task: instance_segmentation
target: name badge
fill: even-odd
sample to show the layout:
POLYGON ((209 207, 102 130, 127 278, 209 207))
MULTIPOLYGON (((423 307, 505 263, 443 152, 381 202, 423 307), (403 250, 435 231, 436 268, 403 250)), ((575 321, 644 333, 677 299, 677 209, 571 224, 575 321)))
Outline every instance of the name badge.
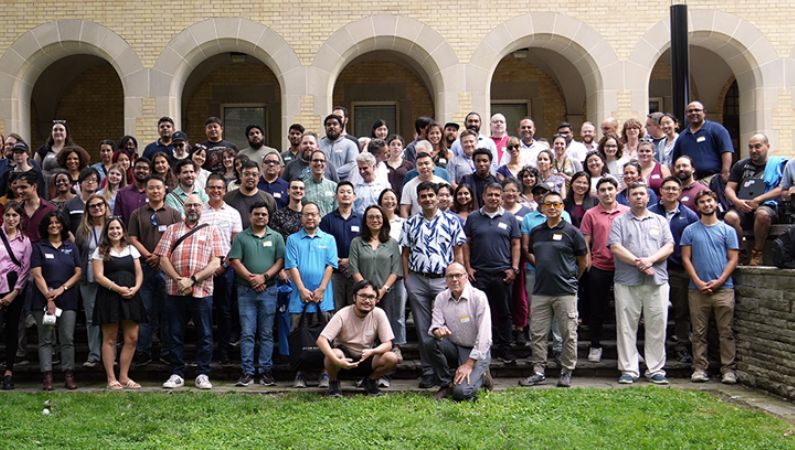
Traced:
POLYGON ((344 149, 335 149, 335 153, 342 153, 344 149))
POLYGON ((159 225, 158 228, 158 232, 164 233, 167 229, 167 225, 159 225))
POLYGON ((44 253, 45 259, 53 259, 55 258, 54 254, 49 254, 45 253, 45 255, 44 253))
POLYGON ((199 242, 202 242, 206 240, 206 236, 201 235, 203 236, 198 236, 197 239, 199 242))
POLYGON ((508 226, 506 223, 502 223, 502 222, 498 224, 498 228, 505 230, 509 227, 508 226))
POLYGON ((470 322, 471 318, 469 315, 463 315, 459 317, 461 323, 466 323, 470 322))
POLYGON ((657 227, 650 227, 649 230, 650 235, 654 236, 658 236, 660 233, 660 229, 657 227))
POLYGON ((687 196, 683 196, 682 198, 681 196, 681 201, 683 202, 687 202, 689 199, 689 197, 687 196))
POLYGON ((558 233, 554 233, 552 238, 553 238, 554 241, 558 241, 562 240, 563 236, 563 234, 558 233))
POLYGON ((271 247, 273 246, 273 242, 271 241, 264 241, 263 243, 263 247, 271 247))
POLYGON ((447 159, 443 158, 441 158, 438 160, 440 164, 442 164, 446 165, 448 163, 447 159))
POLYGON ((334 192, 328 191, 326 193, 325 191, 325 196, 328 197, 330 197, 334 196, 334 192))
POLYGON ((649 178, 654 179, 659 179, 660 177, 660 175, 658 174, 654 174, 649 178))
POLYGON ((697 144, 698 143, 700 143, 706 141, 706 138, 703 136, 701 136, 696 139, 697 144))
POLYGON ((352 227, 351 225, 351 231, 356 233, 360 232, 360 226, 353 225, 352 227))
POLYGON ((278 192, 274 193, 273 192, 273 197, 276 198, 281 198, 282 196, 282 194, 278 192))

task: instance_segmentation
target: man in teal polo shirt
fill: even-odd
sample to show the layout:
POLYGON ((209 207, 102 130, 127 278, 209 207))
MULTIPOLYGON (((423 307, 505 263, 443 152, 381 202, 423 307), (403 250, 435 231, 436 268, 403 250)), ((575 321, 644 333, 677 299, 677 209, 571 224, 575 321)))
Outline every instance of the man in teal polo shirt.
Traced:
POLYGON ((236 271, 236 282, 238 286, 238 299, 241 330, 241 368, 243 373, 236 385, 241 387, 250 385, 254 380, 254 356, 255 332, 259 329, 258 335, 260 348, 258 362, 261 377, 259 383, 268 387, 275 384, 272 372, 273 335, 272 331, 277 304, 276 276, 283 267, 285 250, 285 244, 282 236, 267 226, 269 218, 269 210, 267 202, 259 202, 252 205, 249 212, 251 227, 238 234, 234 241, 228 257, 230 265, 236 271))

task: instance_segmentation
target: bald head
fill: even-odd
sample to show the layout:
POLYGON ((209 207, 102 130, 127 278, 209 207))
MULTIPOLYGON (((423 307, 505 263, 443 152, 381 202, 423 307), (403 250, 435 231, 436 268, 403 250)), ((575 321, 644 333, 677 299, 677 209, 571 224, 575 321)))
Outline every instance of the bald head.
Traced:
POLYGON ((201 198, 195 194, 190 194, 186 199, 183 205, 185 218, 185 223, 189 225, 195 225, 201 217, 202 203, 201 198))

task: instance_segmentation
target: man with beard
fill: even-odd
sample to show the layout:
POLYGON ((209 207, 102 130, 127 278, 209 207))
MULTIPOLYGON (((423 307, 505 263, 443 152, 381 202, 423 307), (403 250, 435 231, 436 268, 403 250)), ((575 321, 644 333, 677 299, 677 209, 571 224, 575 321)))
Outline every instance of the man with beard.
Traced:
POLYGON ((247 126, 245 132, 248 142, 248 147, 241 150, 238 154, 247 156, 250 159, 257 162, 263 161, 264 157, 269 154, 274 153, 278 156, 281 162, 281 156, 276 149, 264 145, 264 131, 262 127, 258 125, 253 124, 247 126))
POLYGON ((680 197, 680 201, 691 210, 696 211, 695 197, 702 191, 708 190, 708 188, 694 178, 694 168, 692 159, 688 156, 684 155, 676 159, 674 163, 674 175, 678 178, 682 185, 680 197))
POLYGON ((748 147, 749 157, 737 162, 732 168, 725 191, 726 196, 734 207, 724 215, 724 221, 737 231, 738 242, 742 242, 743 230, 753 230, 754 241, 749 266, 759 266, 763 260, 763 250, 771 225, 775 224, 778 218, 777 211, 778 202, 782 189, 779 185, 785 160, 781 157, 767 157, 770 146, 767 136, 758 132, 749 139, 748 147), (761 187, 752 188, 754 184, 761 187))
POLYGON ((223 200, 237 210, 241 217, 243 229, 250 227, 249 218, 249 211, 251 206, 260 202, 264 202, 268 205, 269 213, 272 214, 276 209, 276 203, 273 197, 269 193, 259 190, 257 184, 260 177, 259 165, 252 160, 244 161, 241 166, 241 185, 239 189, 231 191, 224 196, 223 200))
POLYGON ((690 156, 695 164, 695 170, 700 178, 706 185, 714 174, 720 174, 724 182, 728 182, 734 150, 728 130, 720 124, 716 122, 705 120, 705 110, 702 103, 695 101, 688 104, 686 111, 689 125, 678 137, 672 151, 673 161, 682 155, 690 156))
MULTIPOLYGON (((286 167, 283 173, 282 177, 288 182, 294 179, 302 179, 307 182, 312 176, 311 164, 313 152, 320 150, 318 143, 318 138, 316 134, 312 132, 305 132, 301 139, 300 146, 301 158, 297 158, 291 161, 286 167)), ((339 182, 335 166, 329 162, 328 158, 324 157, 322 176, 334 182, 339 182)))
POLYGON ((702 191, 695 198, 701 220, 685 228, 682 238, 682 261, 691 281, 689 287, 689 305, 692 327, 693 367, 692 382, 708 382, 707 334, 710 316, 714 312, 719 337, 722 383, 735 384, 737 380, 734 372, 736 351, 732 327, 734 311, 734 288, 732 274, 738 263, 739 244, 731 227, 717 218, 717 195, 711 191, 702 191))
POLYGON ((341 136, 346 138, 350 140, 355 143, 358 147, 359 143, 358 139, 354 136, 348 133, 347 126, 349 124, 350 118, 348 111, 348 109, 341 105, 337 105, 333 107, 331 114, 338 116, 342 118, 342 127, 341 136))
POLYGON ((199 341, 196 357, 197 371, 195 386, 200 389, 213 389, 209 377, 213 347, 212 328, 212 312, 213 274, 221 265, 221 261, 225 256, 219 231, 213 225, 199 225, 202 211, 202 200, 196 194, 191 194, 184 201, 185 221, 168 226, 154 253, 160 258, 160 266, 167 277, 166 286, 168 297, 165 303, 166 314, 168 318, 171 341, 171 376, 162 386, 168 389, 180 388, 184 385, 185 365, 183 358, 184 344, 184 331, 190 318, 193 321, 199 341))
MULTIPOLYGON (((465 119, 465 128, 474 131, 477 135, 477 148, 485 148, 491 151, 492 155, 492 167, 491 172, 496 172, 497 164, 499 160, 496 147, 493 140, 489 137, 480 134, 481 122, 481 116, 476 112, 470 112, 465 119)), ((463 152, 460 141, 460 140, 454 143, 451 148, 454 155, 458 155, 463 152)))
POLYGON ((444 125, 443 136, 443 140, 445 147, 449 150, 458 137, 459 128, 460 128, 458 124, 454 122, 448 122, 444 125))
POLYGON ((137 158, 133 166, 134 181, 135 182, 119 190, 116 197, 113 214, 121 217, 125 224, 128 224, 133 211, 147 203, 147 198, 145 181, 151 175, 152 167, 150 160, 143 158, 137 158))
POLYGON ((174 132, 174 125, 173 121, 170 117, 164 116, 159 119, 158 124, 158 132, 159 138, 155 141, 147 145, 142 156, 152 161, 155 154, 159 152, 170 154, 174 147, 172 143, 172 136, 174 132))
POLYGON ((595 126, 590 122, 584 122, 581 127, 580 134, 582 141, 577 141, 572 139, 567 148, 567 156, 579 162, 583 163, 588 152, 595 150, 597 150, 597 143, 594 141, 595 137, 595 126))
POLYGON ((176 187, 166 196, 166 204, 184 215, 184 210, 183 206, 188 196, 194 194, 198 196, 202 202, 206 202, 208 198, 204 190, 197 186, 195 182, 197 173, 199 168, 193 160, 187 159, 178 162, 174 169, 174 173, 177 175, 178 183, 176 187))
POLYGON ((190 146, 188 136, 184 131, 176 131, 171 136, 173 151, 166 153, 169 157, 169 164, 172 168, 176 166, 177 162, 188 158, 190 146))
POLYGON ((318 207, 322 217, 329 213, 337 207, 337 200, 335 195, 338 183, 325 177, 324 172, 328 166, 325 154, 320 150, 314 150, 311 155, 311 176, 305 180, 305 192, 304 203, 310 202, 315 203, 318 207))
POLYGON ((356 166, 355 158, 359 153, 359 146, 342 135, 343 127, 343 118, 334 114, 327 116, 324 120, 324 126, 327 134, 318 143, 320 150, 324 152, 328 161, 335 167, 340 180, 347 180, 356 166))
POLYGON ((290 143, 290 147, 281 152, 282 161, 285 165, 295 159, 300 159, 300 149, 301 139, 306 129, 301 124, 295 123, 288 128, 288 140, 290 143))

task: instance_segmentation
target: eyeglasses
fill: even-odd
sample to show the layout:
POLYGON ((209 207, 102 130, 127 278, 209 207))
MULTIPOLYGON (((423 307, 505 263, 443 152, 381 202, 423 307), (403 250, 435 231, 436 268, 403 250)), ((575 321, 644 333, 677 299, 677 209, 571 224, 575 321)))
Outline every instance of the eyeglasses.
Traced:
POLYGON ((88 207, 90 209, 98 209, 105 208, 105 206, 106 206, 104 202, 100 202, 100 203, 89 204, 88 207))
POLYGON ((321 214, 317 213, 308 213, 304 212, 303 214, 302 212, 302 216, 307 217, 317 217, 321 214))
POLYGON ((461 279, 467 276, 466 275, 465 273, 452 273, 446 275, 445 278, 450 279, 461 279))
POLYGON ((356 297, 362 300, 376 301, 377 297, 376 295, 370 295, 356 294, 356 297))
POLYGON ((173 143, 174 147, 184 147, 184 142, 180 142, 178 143, 173 143))
POLYGON ((184 206, 184 209, 199 209, 203 206, 199 203, 186 203, 182 206, 184 206))
POLYGON ((543 205, 545 207, 550 207, 559 208, 563 206, 563 203, 561 202, 544 202, 543 205))
POLYGON ((279 163, 279 161, 271 160, 267 160, 263 161, 263 164, 268 165, 278 165, 279 163))

